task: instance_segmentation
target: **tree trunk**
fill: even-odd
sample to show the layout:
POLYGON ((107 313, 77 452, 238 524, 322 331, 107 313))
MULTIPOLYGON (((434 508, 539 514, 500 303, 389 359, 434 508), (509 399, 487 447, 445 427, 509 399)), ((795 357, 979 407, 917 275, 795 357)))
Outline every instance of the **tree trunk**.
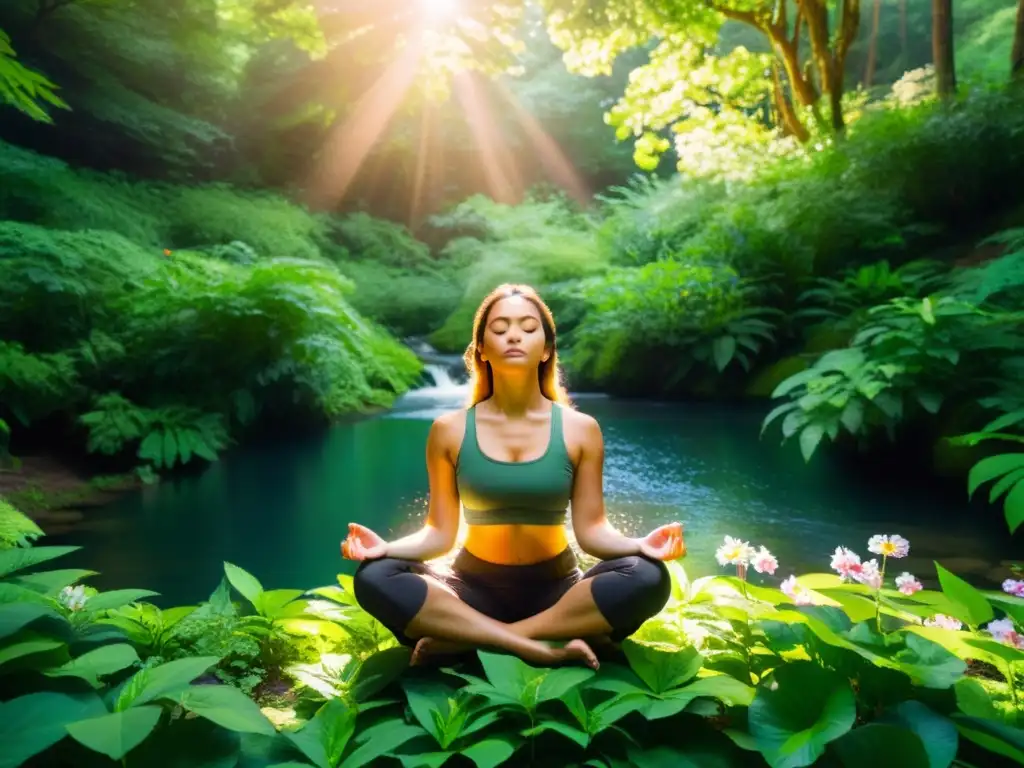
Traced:
POLYGON ((877 54, 880 19, 882 0, 874 0, 871 32, 867 60, 864 77, 864 86, 869 89, 872 85, 877 65, 877 54))
POLYGON ((933 60, 935 69, 937 90, 940 97, 945 99, 953 95, 956 90, 956 81, 954 51, 952 15, 952 0, 933 0, 932 5, 933 28, 932 33, 933 60))
POLYGON ((1024 82, 1024 0, 1019 0, 1016 18, 1016 23, 1014 39, 1011 57, 1011 77, 1017 81, 1024 82))
POLYGON ((812 56, 821 83, 822 91, 828 95, 831 112, 831 129, 838 134, 844 130, 845 124, 842 108, 842 99, 845 88, 844 79, 847 54, 858 32, 860 19, 860 0, 843 0, 838 29, 833 43, 829 28, 829 13, 825 0, 797 0, 801 14, 806 21, 812 56))
POLYGON ((795 111, 790 95, 785 90, 777 60, 772 66, 773 94, 775 105, 786 134, 793 136, 802 143, 808 141, 810 137, 809 131, 800 120, 795 111))

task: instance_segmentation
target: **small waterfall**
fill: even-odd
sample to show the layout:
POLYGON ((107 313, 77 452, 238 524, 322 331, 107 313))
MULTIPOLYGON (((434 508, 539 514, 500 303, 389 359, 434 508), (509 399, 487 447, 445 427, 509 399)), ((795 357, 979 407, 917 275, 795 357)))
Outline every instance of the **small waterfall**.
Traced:
POLYGON ((434 383, 433 387, 423 387, 416 391, 421 392, 426 389, 432 390, 438 394, 451 393, 457 393, 462 394, 465 390, 465 385, 456 382, 452 377, 450 372, 446 366, 440 364, 432 363, 424 366, 425 373, 432 379, 434 383))
POLYGON ((411 390, 398 399, 393 409, 394 415, 415 416, 425 417, 439 414, 451 409, 461 407, 466 397, 468 389, 462 358, 457 355, 446 355, 438 352, 421 339, 407 339, 406 344, 414 351, 424 364, 423 384, 411 390))

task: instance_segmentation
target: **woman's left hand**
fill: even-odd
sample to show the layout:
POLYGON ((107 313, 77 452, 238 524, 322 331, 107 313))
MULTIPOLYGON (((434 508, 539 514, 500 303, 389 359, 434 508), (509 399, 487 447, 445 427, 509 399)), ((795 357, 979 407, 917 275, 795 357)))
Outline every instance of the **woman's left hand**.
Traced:
POLYGON ((674 522, 657 528, 646 536, 638 540, 642 554, 652 559, 663 561, 675 560, 685 556, 686 552, 682 523, 674 522))

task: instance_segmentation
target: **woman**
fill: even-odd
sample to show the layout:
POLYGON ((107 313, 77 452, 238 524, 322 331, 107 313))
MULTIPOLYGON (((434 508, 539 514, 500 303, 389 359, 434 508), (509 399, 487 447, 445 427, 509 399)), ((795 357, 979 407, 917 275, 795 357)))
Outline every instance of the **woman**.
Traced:
POLYGON ((622 640, 665 606, 672 586, 664 562, 686 554, 681 524, 663 525, 641 539, 628 538, 610 527, 603 502, 603 439, 596 420, 568 407, 568 396, 559 381, 555 328, 551 312, 531 287, 503 284, 483 301, 474 318, 473 338, 464 356, 471 376, 469 408, 437 417, 427 439, 429 502, 426 524, 417 532, 389 543, 364 526, 352 524, 340 550, 345 558, 362 561, 353 580, 358 603, 391 630, 403 644, 414 646, 411 664, 421 663, 430 653, 447 653, 474 647, 493 647, 506 650, 534 664, 583 663, 596 669, 599 665, 591 644, 622 640), (467 520, 467 537, 448 575, 443 576, 423 562, 447 554, 455 544, 462 504, 467 520), (582 574, 565 532, 564 519, 569 504, 575 537, 581 549, 603 561, 582 574), (551 647, 542 640, 569 641, 562 647, 551 647))

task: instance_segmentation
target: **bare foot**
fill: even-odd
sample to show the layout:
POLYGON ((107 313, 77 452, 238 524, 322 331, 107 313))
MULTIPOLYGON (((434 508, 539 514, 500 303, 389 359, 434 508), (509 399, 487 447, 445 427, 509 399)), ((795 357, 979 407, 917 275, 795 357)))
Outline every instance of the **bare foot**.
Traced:
POLYGON ((471 650, 470 645, 428 637, 419 639, 414 647, 410 661, 410 666, 416 666, 424 664, 432 657, 462 653, 471 650))
POLYGON ((595 670, 599 669, 600 664, 595 653, 586 642, 580 639, 576 639, 569 642, 561 649, 565 656, 566 660, 575 661, 580 661, 587 666, 595 670))

